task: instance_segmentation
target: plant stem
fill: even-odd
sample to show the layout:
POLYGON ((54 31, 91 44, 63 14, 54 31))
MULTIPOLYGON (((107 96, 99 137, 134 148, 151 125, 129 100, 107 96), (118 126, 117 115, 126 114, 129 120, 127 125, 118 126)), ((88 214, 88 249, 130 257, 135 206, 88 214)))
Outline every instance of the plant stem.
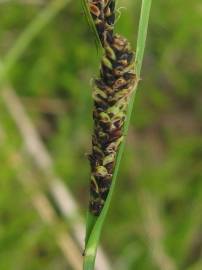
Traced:
MULTIPOLYGON (((87 217, 86 234, 86 242, 84 262, 83 269, 86 270, 93 270, 95 261, 97 247, 98 247, 101 232, 106 216, 108 212, 116 181, 121 161, 123 154, 125 143, 125 137, 124 140, 120 146, 116 161, 116 164, 113 175, 111 188, 104 206, 103 210, 98 218, 93 217, 89 212, 87 217)), ((137 45, 136 52, 136 65, 137 83, 135 87, 136 91, 138 84, 142 65, 145 46, 150 12, 152 0, 142 0, 142 4, 139 24, 138 33, 137 45)), ((128 105, 127 116, 126 121, 124 127, 124 135, 126 138, 127 132, 128 134, 129 125, 132 113, 133 107, 136 92, 135 90, 128 105)))

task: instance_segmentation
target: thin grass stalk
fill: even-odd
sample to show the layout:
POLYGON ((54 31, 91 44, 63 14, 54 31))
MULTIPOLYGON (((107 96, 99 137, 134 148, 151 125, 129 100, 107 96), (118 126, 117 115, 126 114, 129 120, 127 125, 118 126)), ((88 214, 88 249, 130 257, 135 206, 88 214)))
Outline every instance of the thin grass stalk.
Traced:
MULTIPOLYGON (((132 113, 135 96, 136 91, 135 90, 131 97, 128 107, 126 120, 124 126, 124 139, 119 148, 118 154, 116 158, 116 162, 113 174, 111 187, 103 208, 100 215, 97 217, 93 216, 89 211, 87 217, 86 231, 85 248, 85 252, 83 268, 85 270, 93 270, 95 261, 97 247, 98 247, 100 236, 105 219, 108 212, 111 200, 115 185, 119 169, 123 153, 125 144, 125 138, 128 132, 130 120, 132 113)), ((136 51, 136 61, 135 69, 138 79, 136 80, 135 89, 136 90, 138 85, 142 65, 146 39, 150 12, 152 0, 142 0, 141 12, 140 17, 138 32, 137 46, 136 51)))

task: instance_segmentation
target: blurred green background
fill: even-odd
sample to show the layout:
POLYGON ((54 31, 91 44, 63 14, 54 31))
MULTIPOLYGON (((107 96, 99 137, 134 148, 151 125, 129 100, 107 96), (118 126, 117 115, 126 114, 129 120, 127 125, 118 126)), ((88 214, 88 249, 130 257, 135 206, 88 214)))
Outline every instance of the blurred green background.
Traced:
MULTIPOLYGON (((137 93, 132 120, 115 192, 102 237, 102 246, 113 269, 120 270, 172 270, 177 269, 202 270, 202 88, 202 4, 200 0, 185 1, 179 0, 162 1, 157 0, 153 2, 147 43, 141 81, 137 93)), ((79 206, 79 212, 84 218, 88 203, 89 165, 85 155, 90 149, 92 118, 91 79, 98 74, 99 58, 92 35, 86 22, 80 1, 70 1, 36 36, 17 62, 9 71, 7 78, 39 134, 53 161, 52 168, 70 190, 79 206)), ((27 153, 24 139, 21 135, 20 130, 8 109, 8 103, 14 106, 7 95, 7 105, 4 98, 0 94, 0 261, 0 270, 12 270, 73 269, 57 244, 57 233, 61 230, 71 234, 75 221, 62 217, 48 191, 49 179, 27 153), (45 221, 40 216, 34 203, 35 189, 46 195, 57 215, 57 225, 45 221)), ((49 1, 9 1, 0 1, 0 60, 6 59, 9 50, 14 47, 19 36, 40 13, 50 5, 49 1)), ((119 9, 121 15, 117 23, 116 30, 127 37, 135 48, 140 7, 141 1, 127 0, 119 0, 118 5, 127 9, 119 9)), ((6 93, 5 84, 1 83, 1 91, 6 93)), ((19 115, 19 123, 24 124, 19 115)))

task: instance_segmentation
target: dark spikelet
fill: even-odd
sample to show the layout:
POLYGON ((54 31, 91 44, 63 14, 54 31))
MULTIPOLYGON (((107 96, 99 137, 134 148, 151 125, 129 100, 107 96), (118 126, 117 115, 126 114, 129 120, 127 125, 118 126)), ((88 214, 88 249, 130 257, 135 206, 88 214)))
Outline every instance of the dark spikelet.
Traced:
POLYGON ((91 168, 91 177, 90 200, 89 207, 90 211, 93 215, 98 216, 102 210, 110 188, 117 154, 119 146, 123 139, 123 127, 126 115, 126 111, 130 97, 133 91, 136 80, 136 77, 134 71, 134 54, 127 40, 119 35, 113 33, 115 14, 115 0, 91 0, 89 3, 90 10, 102 44, 104 49, 104 55, 101 62, 100 75, 94 82, 93 96, 94 104, 93 117, 94 123, 94 127, 92 139, 92 151, 89 157, 91 168))
POLYGON ((115 11, 114 13, 115 7, 115 0, 88 0, 89 8, 91 14, 93 19, 101 42, 103 46, 105 41, 107 37, 107 35, 112 35, 113 33, 115 18, 115 11))

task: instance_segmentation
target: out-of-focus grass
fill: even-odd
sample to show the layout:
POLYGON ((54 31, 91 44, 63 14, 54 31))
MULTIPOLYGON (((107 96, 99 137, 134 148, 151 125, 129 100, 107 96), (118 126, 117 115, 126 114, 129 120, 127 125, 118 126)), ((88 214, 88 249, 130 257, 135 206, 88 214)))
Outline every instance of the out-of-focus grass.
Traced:
MULTIPOLYGON (((176 260, 177 269, 200 269, 200 253, 202 249, 201 230, 202 156, 201 124, 202 116, 201 72, 202 68, 202 38, 201 31, 202 9, 200 0, 186 1, 171 1, 163 2, 158 0, 154 3, 151 15, 150 31, 140 87, 138 92, 128 140, 111 210, 104 231, 103 244, 112 261, 121 269, 140 269, 147 270, 158 269, 150 251, 150 244, 144 226, 145 208, 138 196, 142 190, 151 195, 158 206, 158 212, 163 230, 163 245, 166 253, 176 260)), ((40 133, 55 160, 55 168, 72 190, 84 214, 88 203, 89 166, 84 154, 90 149, 90 139, 92 126, 91 115, 92 106, 90 82, 91 77, 96 75, 98 68, 98 58, 94 43, 81 12, 79 1, 75 1, 38 35, 9 75, 14 86, 20 96, 32 98, 34 106, 24 102, 40 133), (38 105, 41 98, 46 99, 61 98, 68 112, 51 113, 42 111, 38 105)), ((20 138, 16 128, 7 114, 4 106, 0 103, 1 109, 0 121, 11 139, 0 145, 1 174, 0 219, 0 269, 65 269, 64 262, 54 242, 51 238, 51 234, 30 205, 29 198, 22 189, 5 156, 8 150, 21 148, 20 138)), ((39 6, 13 4, 8 2, 0 5, 0 54, 5 55, 14 43, 17 37, 30 21, 39 13, 39 6)), ((137 26, 137 1, 124 1, 128 12, 123 11, 117 26, 133 43, 137 26)))

